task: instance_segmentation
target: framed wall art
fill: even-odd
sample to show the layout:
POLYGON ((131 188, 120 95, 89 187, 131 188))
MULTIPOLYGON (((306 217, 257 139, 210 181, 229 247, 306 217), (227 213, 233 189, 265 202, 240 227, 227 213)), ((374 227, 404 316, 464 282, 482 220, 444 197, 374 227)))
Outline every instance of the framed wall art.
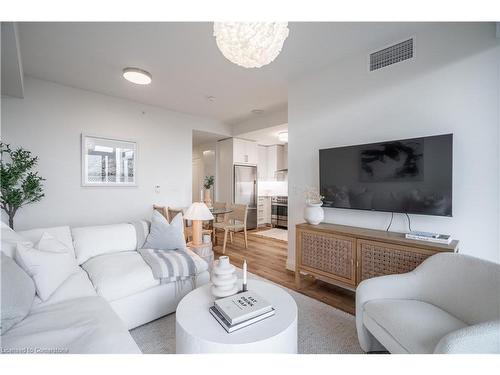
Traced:
POLYGON ((81 141, 82 151, 81 165, 82 173, 82 186, 99 186, 106 187, 129 186, 137 186, 137 173, 136 169, 137 159, 137 143, 133 141, 87 135, 82 133, 81 141))

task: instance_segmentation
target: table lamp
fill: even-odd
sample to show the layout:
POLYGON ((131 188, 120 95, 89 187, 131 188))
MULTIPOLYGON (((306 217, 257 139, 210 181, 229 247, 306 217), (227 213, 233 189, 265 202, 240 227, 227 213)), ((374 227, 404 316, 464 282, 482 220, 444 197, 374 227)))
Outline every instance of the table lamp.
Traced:
POLYGON ((200 246, 202 243, 202 221, 215 219, 205 203, 199 202, 195 202, 189 207, 184 216, 186 220, 192 220, 193 235, 192 242, 194 246, 200 246))

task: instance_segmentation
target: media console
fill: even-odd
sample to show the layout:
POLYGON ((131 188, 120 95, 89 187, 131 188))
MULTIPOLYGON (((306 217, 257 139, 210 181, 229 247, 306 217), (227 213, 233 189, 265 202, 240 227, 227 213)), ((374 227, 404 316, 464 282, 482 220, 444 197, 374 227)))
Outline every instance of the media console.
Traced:
POLYGON ((301 288, 300 273, 309 274, 320 280, 349 289, 354 290, 361 281, 373 277, 392 274, 405 273, 411 271, 431 255, 441 252, 458 252, 459 241, 455 240, 446 245, 406 239, 404 233, 400 233, 324 223, 313 225, 304 223, 296 225, 296 253, 295 280, 297 288, 301 288))

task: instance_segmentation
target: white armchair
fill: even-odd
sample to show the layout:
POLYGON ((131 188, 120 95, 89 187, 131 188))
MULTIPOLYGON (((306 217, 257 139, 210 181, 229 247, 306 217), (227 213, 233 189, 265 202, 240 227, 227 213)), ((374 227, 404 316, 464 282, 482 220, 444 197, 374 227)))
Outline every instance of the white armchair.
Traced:
POLYGON ((356 323, 358 336, 361 347, 367 352, 374 351, 387 350, 392 353, 500 353, 500 264, 487 261, 461 254, 444 253, 431 256, 413 271, 405 274, 384 276, 365 280, 358 287, 356 293, 356 323))

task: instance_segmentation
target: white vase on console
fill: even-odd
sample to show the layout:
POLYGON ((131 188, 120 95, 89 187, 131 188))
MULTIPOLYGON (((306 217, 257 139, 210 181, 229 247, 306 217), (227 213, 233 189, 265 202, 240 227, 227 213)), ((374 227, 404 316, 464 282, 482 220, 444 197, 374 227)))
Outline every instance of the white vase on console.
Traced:
POLYGON ((306 222, 310 224, 317 225, 323 221, 324 219, 324 211, 322 207, 323 202, 319 201, 320 202, 306 202, 306 206, 304 210, 304 218, 306 222))
POLYGON ((229 263, 229 256, 220 256, 218 261, 214 262, 214 266, 212 270, 212 275, 211 279, 213 284, 211 290, 212 294, 217 298, 225 297, 236 294, 238 290, 237 278, 235 272, 235 267, 229 263))

